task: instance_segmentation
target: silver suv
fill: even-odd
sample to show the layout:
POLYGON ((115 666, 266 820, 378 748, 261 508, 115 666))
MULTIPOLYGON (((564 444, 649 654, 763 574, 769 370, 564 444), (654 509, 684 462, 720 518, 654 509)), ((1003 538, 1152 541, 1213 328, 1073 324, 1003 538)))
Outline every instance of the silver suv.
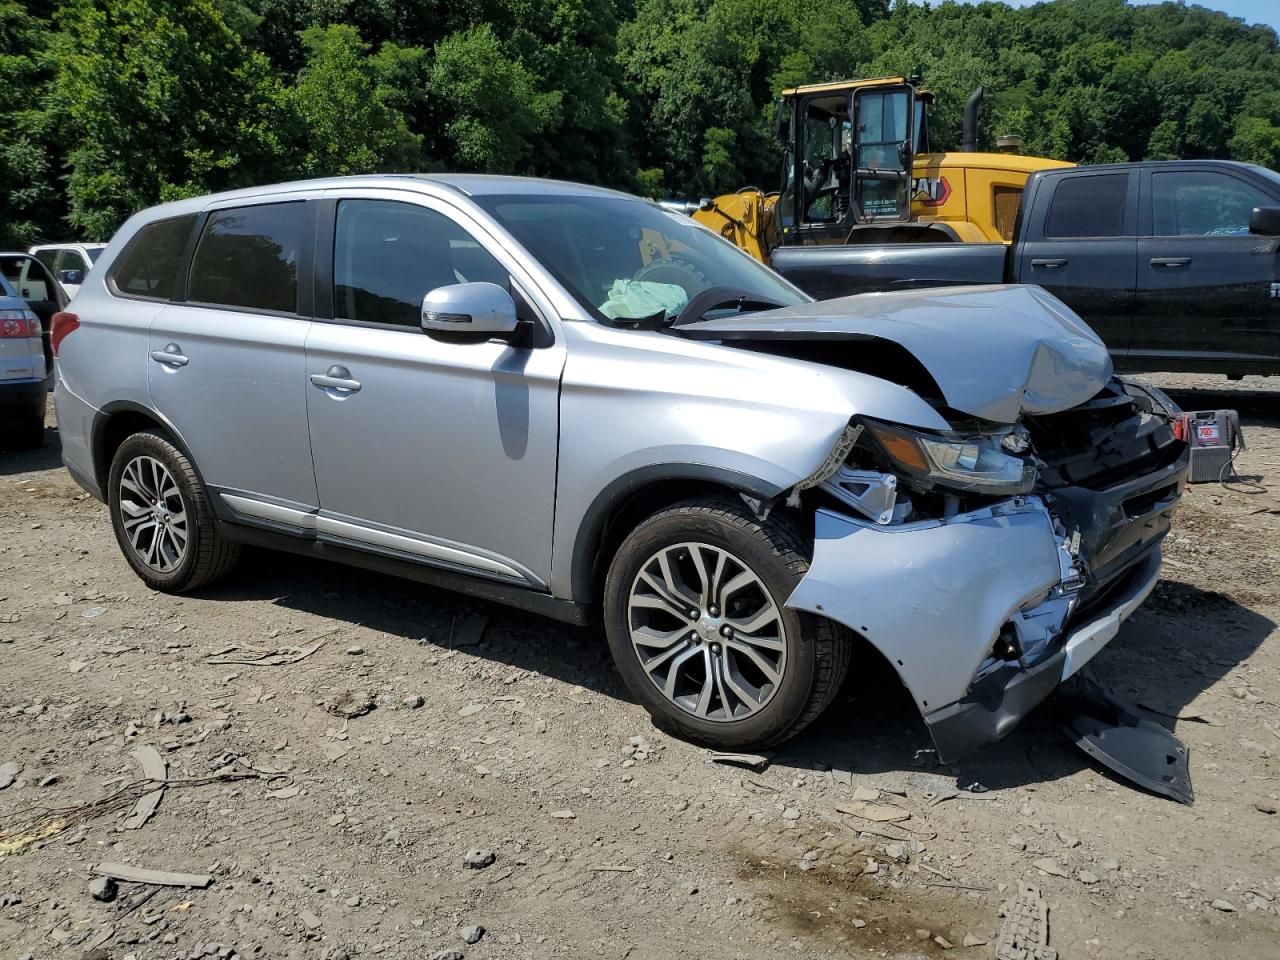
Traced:
POLYGON ((1102 647, 1155 584, 1164 536, 1186 472, 1186 448, 1171 432, 1172 407, 1160 394, 1114 378, 1103 343, 1061 303, 1036 287, 975 287, 863 296, 818 303, 692 220, 631 196, 583 186, 507 177, 366 176, 282 185, 171 203, 133 216, 113 239, 68 312, 55 317, 56 404, 66 466, 85 488, 107 503, 123 555, 151 588, 194 591, 230 571, 242 544, 259 544, 391 571, 581 624, 599 609, 617 666, 631 691, 667 730, 722 748, 762 747, 793 735, 831 703, 859 643, 884 655, 916 701, 944 759, 996 738, 1102 647))

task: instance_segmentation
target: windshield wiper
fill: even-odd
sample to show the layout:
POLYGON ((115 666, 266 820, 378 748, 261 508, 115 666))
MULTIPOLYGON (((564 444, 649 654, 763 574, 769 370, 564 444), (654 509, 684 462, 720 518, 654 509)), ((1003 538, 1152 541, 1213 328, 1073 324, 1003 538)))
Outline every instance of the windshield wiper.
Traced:
POLYGON ((729 307, 736 307, 738 312, 749 312, 754 308, 772 309, 787 306, 782 302, 763 295, 742 289, 727 287, 712 287, 695 295, 666 326, 674 328, 698 322, 713 310, 729 307))

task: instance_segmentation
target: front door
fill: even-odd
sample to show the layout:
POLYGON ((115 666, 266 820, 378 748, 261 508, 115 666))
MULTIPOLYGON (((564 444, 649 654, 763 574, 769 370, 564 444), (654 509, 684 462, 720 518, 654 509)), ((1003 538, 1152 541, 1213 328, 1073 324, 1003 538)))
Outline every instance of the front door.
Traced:
POLYGON ((1162 169, 1149 170, 1150 227, 1138 244, 1138 301, 1131 355, 1148 365, 1184 357, 1213 359, 1219 367, 1233 359, 1277 361, 1280 357, 1280 299, 1273 296, 1273 286, 1280 281, 1280 256, 1275 239, 1248 234, 1251 210, 1280 202, 1247 178, 1215 168, 1162 169))
POLYGON ((1015 276, 1019 282, 1040 285, 1066 303, 1088 323, 1115 356, 1123 356, 1128 348, 1135 294, 1138 175, 1124 171, 1105 171, 1086 175, 1072 171, 1067 175, 1046 178, 1039 191, 1051 191, 1046 204, 1038 195, 1031 202, 1036 212, 1025 225, 1025 234, 1018 246, 1015 276))
POLYGON ((316 494, 307 429, 304 344, 310 325, 306 282, 313 229, 307 202, 298 200, 211 209, 198 238, 190 266, 185 299, 166 304, 153 319, 149 334, 148 382, 153 404, 172 424, 186 446, 205 484, 239 513, 260 519, 279 518, 278 506, 305 513, 315 510, 316 494))
POLYGON ((331 193, 331 233, 321 233, 321 262, 327 265, 317 279, 317 301, 328 300, 330 322, 316 322, 307 344, 307 403, 320 507, 316 530, 323 537, 465 572, 541 588, 549 580, 556 477, 559 381, 564 362, 563 344, 516 346, 501 341, 451 342, 426 335, 420 327, 422 297, 434 288, 459 282, 490 281, 511 289, 515 263, 461 212, 438 202, 391 192, 331 193))

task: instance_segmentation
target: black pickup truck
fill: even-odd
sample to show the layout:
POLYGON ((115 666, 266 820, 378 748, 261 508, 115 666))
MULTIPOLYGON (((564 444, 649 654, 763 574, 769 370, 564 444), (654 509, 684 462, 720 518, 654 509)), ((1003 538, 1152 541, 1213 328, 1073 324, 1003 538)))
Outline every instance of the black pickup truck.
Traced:
POLYGON ((926 286, 983 283, 1029 283, 1043 286, 1073 308, 1105 340, 1118 368, 1139 371, 1205 371, 1237 377, 1249 373, 1280 374, 1280 174, 1256 165, 1210 160, 1130 163, 1046 170, 1033 174, 1025 186, 1012 244, 915 243, 780 247, 772 252, 771 266, 816 298, 926 286))

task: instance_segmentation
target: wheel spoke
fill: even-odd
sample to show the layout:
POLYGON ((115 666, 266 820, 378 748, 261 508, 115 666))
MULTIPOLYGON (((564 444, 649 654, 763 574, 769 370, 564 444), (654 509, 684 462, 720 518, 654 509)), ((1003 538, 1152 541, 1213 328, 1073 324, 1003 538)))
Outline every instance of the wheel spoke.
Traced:
POLYGON ((670 561, 671 549, 660 552, 657 559, 663 580, 666 594, 691 606, 697 602, 690 597, 688 590, 679 576, 672 568, 670 561))
POLYGON ((667 649, 682 639, 688 639, 688 627, 682 627, 669 631, 660 631, 648 626, 642 626, 632 629, 631 634, 633 642, 638 646, 655 649, 667 649))
POLYGON ((682 668, 686 662, 701 653, 701 648, 691 645, 690 647, 677 655, 672 661, 667 673, 663 689, 664 694, 670 699, 674 700, 676 688, 682 668))
POLYGON ((719 603, 721 609, 726 609, 729 598, 735 593, 748 586, 759 582, 754 573, 746 568, 722 587, 719 603))
POLYGON ((139 541, 143 533, 151 530, 154 534, 155 523, 153 519, 148 515, 135 524, 131 530, 126 526, 126 530, 129 534, 131 542, 136 550, 141 551, 139 541))
POLYGON ((650 658, 642 658, 642 667, 651 674, 691 645, 687 643, 683 644, 677 643, 650 658))
POLYGON ((704 680, 693 712, 702 718, 707 716, 712 696, 714 692, 713 667, 712 661, 715 659, 708 647, 701 647, 704 657, 704 680))
POLYGON ((726 618, 728 622, 737 632, 745 634, 755 634, 766 625, 779 619, 779 613, 771 601, 765 603, 762 608, 748 619, 744 620, 733 618, 726 618))
POLYGON ((723 656, 715 656, 713 658, 715 686, 727 721, 733 719, 735 711, 727 694, 724 676, 725 668, 723 656))
POLYGON ((776 684, 780 678, 776 668, 752 646, 734 640, 726 640, 726 647, 748 658, 770 683, 776 684))
POLYGON ((726 664, 722 674, 726 685, 738 698, 747 711, 752 712, 764 703, 759 694, 754 694, 748 689, 749 685, 726 664))
POLYGON ((676 617, 687 624, 693 624, 693 619, 688 616, 689 606, 681 603, 671 598, 661 591, 660 586, 646 573, 641 573, 641 579, 656 593, 648 594, 635 594, 631 599, 631 606, 660 610, 676 617))

